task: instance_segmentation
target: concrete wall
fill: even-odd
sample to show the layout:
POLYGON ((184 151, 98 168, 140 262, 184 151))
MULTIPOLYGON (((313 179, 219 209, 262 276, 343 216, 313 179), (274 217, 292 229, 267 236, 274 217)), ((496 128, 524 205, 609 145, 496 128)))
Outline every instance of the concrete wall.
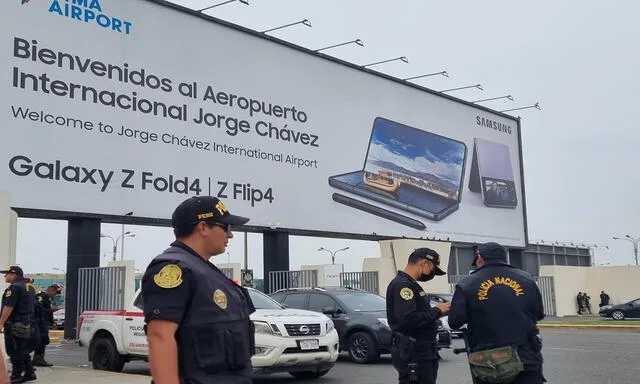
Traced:
POLYGON ((340 282, 339 273, 344 271, 344 264, 326 264, 322 265, 302 265, 300 269, 303 270, 317 270, 317 285, 322 287, 323 286, 335 286, 340 287, 340 282))
MULTIPOLYGON (((399 239, 401 240, 390 240, 380 241, 381 256, 378 264, 380 295, 385 296, 387 287, 399 270, 403 270, 407 264, 408 257, 414 249, 422 247, 429 247, 439 253, 441 257, 441 267, 444 271, 448 270, 449 259, 451 248, 451 243, 447 242, 442 242, 419 240, 399 239)), ((438 276, 429 282, 425 283, 419 283, 426 292, 443 293, 451 293, 451 288, 446 276, 438 276)), ((373 261, 367 262, 370 267, 374 266, 373 261)))
MULTIPOLYGON (((14 211, 10 209, 10 195, 5 191, 0 191, 0 265, 3 268, 16 263, 17 222, 17 215, 14 211)), ((3 280, 1 283, 4 284, 3 289, 7 287, 3 280)))
MULTIPOLYGON (((5 191, 0 191, 0 266, 3 268, 16 263, 17 222, 17 216, 15 212, 10 209, 10 195, 5 191)), ((8 357, 6 353, 4 338, 1 339, 0 346, 0 350, 5 359, 5 365, 9 367, 8 357)), ((4 281, 4 279, 0 279, 0 288, 3 293, 8 285, 4 281)))
POLYGON ((540 276, 554 276, 556 309, 558 316, 577 315, 577 302, 576 297, 578 292, 586 292, 591 298, 591 306, 592 312, 597 314, 598 308, 600 291, 604 290, 610 296, 612 304, 623 303, 640 297, 640 267, 634 266, 609 266, 587 267, 557 266, 540 266, 540 276))

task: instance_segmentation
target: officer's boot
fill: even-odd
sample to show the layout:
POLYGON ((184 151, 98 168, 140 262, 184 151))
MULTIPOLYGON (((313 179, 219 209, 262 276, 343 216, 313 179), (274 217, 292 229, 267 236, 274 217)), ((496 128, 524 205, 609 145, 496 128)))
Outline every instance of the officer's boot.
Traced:
POLYGON ((34 366, 49 367, 53 365, 49 363, 44 359, 44 354, 34 354, 33 360, 33 364, 34 366))
POLYGON ((25 373, 23 377, 23 382, 29 382, 37 380, 34 367, 30 359, 27 359, 27 361, 25 367, 25 373))
POLYGON ((21 374, 21 372, 12 371, 12 373, 10 377, 10 383, 13 384, 23 383, 24 382, 23 377, 21 374))

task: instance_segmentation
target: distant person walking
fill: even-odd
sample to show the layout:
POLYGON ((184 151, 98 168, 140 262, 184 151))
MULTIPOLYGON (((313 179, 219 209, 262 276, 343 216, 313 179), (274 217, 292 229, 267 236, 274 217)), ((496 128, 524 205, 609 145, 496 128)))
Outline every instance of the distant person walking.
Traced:
POLYGON ((599 306, 602 307, 610 304, 610 296, 606 293, 603 291, 601 291, 600 298, 600 302, 599 306))

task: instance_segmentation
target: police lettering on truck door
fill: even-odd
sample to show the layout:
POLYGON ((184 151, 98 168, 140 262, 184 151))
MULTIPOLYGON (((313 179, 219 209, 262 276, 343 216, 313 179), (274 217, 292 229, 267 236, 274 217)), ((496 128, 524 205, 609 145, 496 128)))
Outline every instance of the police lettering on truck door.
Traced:
POLYGON ((148 351, 148 345, 144 328, 144 316, 142 312, 127 312, 124 314, 123 329, 122 333, 124 338, 125 347, 128 353, 134 355, 147 355, 148 351))

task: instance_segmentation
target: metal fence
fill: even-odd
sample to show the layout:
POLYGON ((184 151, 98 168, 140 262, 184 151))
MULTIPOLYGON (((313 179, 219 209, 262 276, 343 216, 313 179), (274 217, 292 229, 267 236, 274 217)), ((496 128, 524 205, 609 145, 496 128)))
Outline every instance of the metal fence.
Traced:
POLYGON ((269 294, 281 289, 311 287, 316 287, 318 283, 318 270, 300 270, 298 271, 273 271, 269 272, 269 294))
POLYGON ((220 268, 220 271, 228 278, 233 280, 233 275, 234 269, 232 268, 220 268))
POLYGON ((377 271, 368 271, 366 272, 344 272, 340 273, 340 277, 341 287, 350 287, 359 289, 374 293, 379 295, 379 276, 377 271))
POLYGON ((555 297, 555 291, 554 276, 541 276, 537 278, 537 282, 542 296, 545 315, 550 316, 556 316, 557 313, 555 297))
POLYGON ((455 288, 458 283, 463 279, 469 276, 470 275, 449 275, 448 278, 448 280, 450 284, 450 293, 451 293, 455 292, 455 288))
POLYGON ((78 304, 77 311, 78 315, 85 311, 118 311, 125 310, 125 272, 126 268, 122 266, 106 267, 80 268, 78 271, 78 304))

